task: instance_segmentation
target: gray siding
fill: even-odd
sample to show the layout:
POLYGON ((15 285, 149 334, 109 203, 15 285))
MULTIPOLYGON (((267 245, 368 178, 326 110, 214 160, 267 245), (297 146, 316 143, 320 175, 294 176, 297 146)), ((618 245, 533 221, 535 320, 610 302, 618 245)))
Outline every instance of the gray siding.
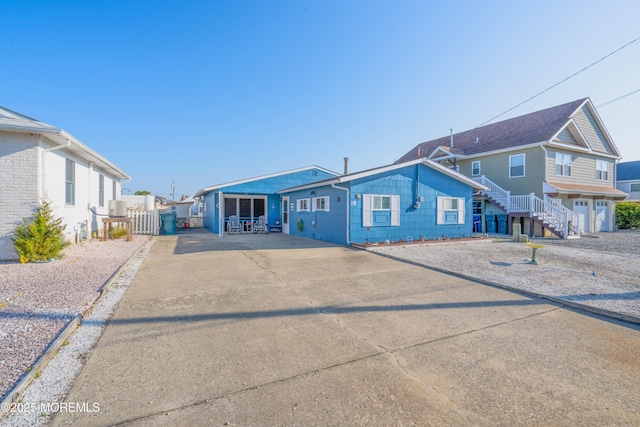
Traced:
POLYGON ((585 137, 588 143, 593 151, 611 154, 614 154, 605 137, 602 129, 599 127, 595 118, 587 106, 586 105, 573 117, 579 128, 585 137))
POLYGON ((547 155, 547 181, 560 183, 599 186, 610 188, 614 188, 614 162, 609 159, 603 158, 596 155, 591 155, 559 150, 548 150, 547 155), (555 166, 555 154, 558 152, 566 153, 572 155, 571 176, 566 176, 556 175, 555 166), (598 159, 606 161, 608 165, 608 177, 606 181, 596 179, 596 160, 598 159))
POLYGON ((565 143, 576 144, 577 146, 577 143, 571 132, 570 132, 568 128, 563 129, 558 135, 558 139, 565 143))
POLYGON ((471 169, 473 161, 481 161, 481 174, 506 190, 510 190, 512 195, 524 195, 534 192, 538 197, 542 197, 542 183, 545 178, 545 163, 544 150, 540 147, 528 148, 530 149, 517 150, 478 157, 458 162, 462 174, 471 177, 471 169), (525 154, 525 177, 509 178, 509 157, 517 154, 525 154))

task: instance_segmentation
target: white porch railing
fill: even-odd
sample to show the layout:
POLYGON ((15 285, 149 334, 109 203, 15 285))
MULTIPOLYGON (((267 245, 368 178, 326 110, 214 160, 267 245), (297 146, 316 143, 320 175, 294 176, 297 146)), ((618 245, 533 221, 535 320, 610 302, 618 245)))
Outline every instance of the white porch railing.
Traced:
POLYGON ((159 215, 157 210, 140 211, 136 210, 129 210, 127 213, 127 217, 133 219, 133 234, 155 235, 159 235, 159 215))
POLYGON ((538 218, 560 234, 565 239, 570 235, 580 236, 578 216, 572 211, 562 205, 560 201, 552 199, 545 195, 544 200, 539 198, 535 194, 511 196, 509 191, 503 189, 484 176, 473 179, 490 189, 484 193, 493 199, 504 206, 507 213, 516 212, 528 212, 531 218, 538 218))

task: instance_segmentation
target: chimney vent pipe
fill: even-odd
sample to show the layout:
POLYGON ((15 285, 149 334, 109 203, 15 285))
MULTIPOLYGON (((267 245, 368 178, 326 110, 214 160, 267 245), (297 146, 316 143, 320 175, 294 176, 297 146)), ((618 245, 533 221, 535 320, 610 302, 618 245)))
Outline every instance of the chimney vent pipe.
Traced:
POLYGON ((344 175, 347 175, 348 173, 348 165, 349 159, 348 157, 344 157, 344 175))

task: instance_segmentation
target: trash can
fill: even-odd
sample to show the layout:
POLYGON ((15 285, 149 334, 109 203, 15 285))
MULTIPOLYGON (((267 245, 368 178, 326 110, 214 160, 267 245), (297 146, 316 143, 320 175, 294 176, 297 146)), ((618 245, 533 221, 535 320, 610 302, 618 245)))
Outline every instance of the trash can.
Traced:
POLYGON ((161 231, 160 229, 161 234, 165 234, 170 235, 176 234, 176 213, 170 212, 165 213, 160 213, 161 221, 161 231))
POLYGON ((473 232, 478 233, 482 232, 481 221, 482 215, 473 215, 473 232))
POLYGON ((487 231, 487 233, 496 233, 496 215, 488 214, 490 215, 486 215, 487 231))
POLYGON ((498 229, 498 233, 503 234, 507 234, 507 215, 497 215, 498 229))

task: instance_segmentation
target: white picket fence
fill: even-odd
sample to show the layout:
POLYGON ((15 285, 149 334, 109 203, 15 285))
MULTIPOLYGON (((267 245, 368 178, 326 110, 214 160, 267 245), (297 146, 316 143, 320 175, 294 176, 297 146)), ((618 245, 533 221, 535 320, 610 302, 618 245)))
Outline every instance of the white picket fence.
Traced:
POLYGON ((128 210, 127 217, 133 219, 133 234, 155 235, 159 235, 159 226, 160 228, 159 214, 157 210, 149 210, 145 211, 133 210, 128 210))

